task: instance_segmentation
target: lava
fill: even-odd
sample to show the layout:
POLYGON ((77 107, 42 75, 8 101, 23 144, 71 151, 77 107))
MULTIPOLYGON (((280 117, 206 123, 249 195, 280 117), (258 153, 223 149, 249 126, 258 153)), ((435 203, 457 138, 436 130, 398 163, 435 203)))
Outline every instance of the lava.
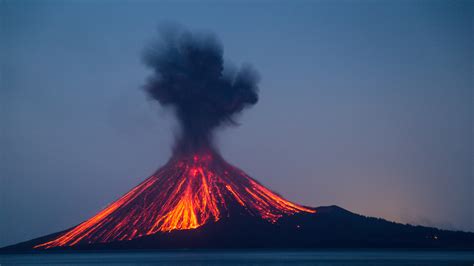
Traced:
POLYGON ((81 244, 100 243, 128 240, 147 235, 175 230, 184 230, 195 229, 209 222, 217 222, 223 217, 229 217, 237 213, 260 217, 274 224, 281 216, 304 212, 315 213, 314 209, 301 206, 287 200, 263 186, 239 169, 227 163, 217 154, 203 154, 188 156, 176 156, 154 174, 113 203, 88 220, 69 230, 51 241, 37 245, 35 248, 44 249, 81 244))

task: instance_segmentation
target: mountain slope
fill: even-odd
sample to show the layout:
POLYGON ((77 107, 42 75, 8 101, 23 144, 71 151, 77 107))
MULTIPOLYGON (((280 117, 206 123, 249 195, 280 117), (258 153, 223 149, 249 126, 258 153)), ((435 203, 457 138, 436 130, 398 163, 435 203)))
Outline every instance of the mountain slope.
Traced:
POLYGON ((174 157, 154 174, 91 218, 49 241, 36 245, 35 248, 42 249, 71 246, 86 244, 108 243, 118 241, 131 240, 160 232, 168 232, 176 230, 196 229, 210 222, 216 222, 221 219, 242 216, 256 217, 274 224, 279 218, 303 212, 308 213, 315 213, 314 209, 298 205, 287 200, 263 186, 239 169, 225 162, 217 153, 210 152, 203 154, 183 155, 174 157))
MULTIPOLYGON (((69 250, 125 250, 148 249, 170 249, 193 248, 207 249, 238 248, 427 248, 474 249, 474 233, 449 231, 428 227, 407 225, 391 222, 382 219, 367 217, 355 214, 336 206, 316 207, 316 213, 300 213, 283 217, 274 223, 253 216, 243 215, 231 218, 224 218, 216 222, 212 222, 191 230, 179 230, 168 232, 161 232, 127 241, 117 241, 108 243, 82 244, 69 247, 57 247, 48 249, 52 251, 69 250)), ((37 244, 56 237, 52 235, 3 248, 3 253, 31 251, 41 252, 32 248, 37 244)))

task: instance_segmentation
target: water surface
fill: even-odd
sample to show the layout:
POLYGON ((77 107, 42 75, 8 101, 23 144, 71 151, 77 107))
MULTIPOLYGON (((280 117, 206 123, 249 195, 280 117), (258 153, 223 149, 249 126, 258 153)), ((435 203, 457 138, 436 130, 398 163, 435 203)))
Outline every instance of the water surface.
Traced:
POLYGON ((0 255, 0 261, 1 265, 105 265, 227 265, 318 265, 322 266, 365 265, 424 265, 428 266, 447 265, 474 266, 474 252, 462 251, 403 251, 393 250, 375 251, 371 250, 359 251, 342 250, 334 251, 270 251, 177 251, 155 252, 126 252, 104 253, 69 253, 0 255))

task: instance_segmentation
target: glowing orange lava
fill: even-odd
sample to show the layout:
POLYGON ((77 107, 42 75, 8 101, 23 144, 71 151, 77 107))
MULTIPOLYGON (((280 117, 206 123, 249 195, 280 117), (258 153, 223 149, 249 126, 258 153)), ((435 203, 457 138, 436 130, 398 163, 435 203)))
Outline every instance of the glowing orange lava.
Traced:
POLYGON ((53 240, 36 246, 35 248, 51 248, 61 246, 72 246, 77 244, 100 243, 133 239, 142 236, 162 232, 197 228, 210 221, 217 221, 225 216, 229 217, 234 210, 274 222, 284 215, 290 215, 300 212, 314 213, 315 210, 292 203, 266 188, 240 170, 226 163, 219 155, 195 155, 190 157, 174 158, 150 177, 90 219, 82 223, 53 240))

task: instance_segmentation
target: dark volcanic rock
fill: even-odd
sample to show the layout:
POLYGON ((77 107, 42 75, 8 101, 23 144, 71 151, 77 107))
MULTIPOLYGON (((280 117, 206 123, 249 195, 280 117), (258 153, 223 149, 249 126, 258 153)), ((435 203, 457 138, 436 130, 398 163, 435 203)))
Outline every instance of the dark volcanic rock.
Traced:
POLYGON ((316 214, 302 213, 283 217, 276 223, 271 223, 257 217, 247 216, 233 217, 233 219, 222 219, 214 223, 209 223, 197 229, 172 231, 166 233, 162 232, 128 241, 120 241, 108 243, 83 244, 65 248, 61 247, 35 251, 32 247, 49 239, 54 239, 59 233, 2 248, 2 253, 25 252, 41 252, 71 250, 125 250, 148 249, 219 249, 242 248, 432 248, 455 249, 474 249, 474 233, 442 230, 428 227, 407 225, 387 221, 383 219, 367 217, 352 213, 337 206, 330 206, 326 207, 318 207, 316 214))

